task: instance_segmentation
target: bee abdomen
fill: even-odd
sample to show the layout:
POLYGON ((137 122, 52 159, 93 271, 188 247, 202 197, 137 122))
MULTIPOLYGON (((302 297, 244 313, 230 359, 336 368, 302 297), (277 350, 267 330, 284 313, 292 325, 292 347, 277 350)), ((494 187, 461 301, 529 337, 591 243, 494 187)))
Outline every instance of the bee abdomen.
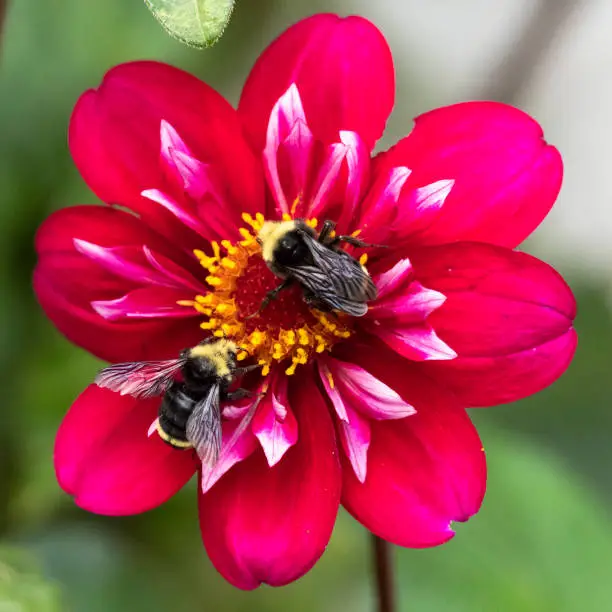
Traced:
POLYGON ((170 388, 164 397, 160 406, 158 418, 158 424, 157 428, 160 436, 165 442, 177 448, 190 448, 191 446, 187 439, 186 430, 187 421, 193 410, 196 401, 188 395, 182 385, 177 385, 170 388))

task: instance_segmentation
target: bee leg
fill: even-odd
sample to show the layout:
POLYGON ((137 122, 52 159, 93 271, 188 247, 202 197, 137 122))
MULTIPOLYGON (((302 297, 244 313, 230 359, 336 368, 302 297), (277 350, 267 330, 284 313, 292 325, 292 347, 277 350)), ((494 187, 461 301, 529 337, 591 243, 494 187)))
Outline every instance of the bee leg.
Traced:
POLYGON ((329 238, 335 227, 335 223, 330 220, 326 220, 323 224, 321 231, 318 237, 318 241, 324 244, 326 244, 329 238))
POLYGON ((238 376, 242 375, 246 373, 262 367, 260 364, 254 364, 247 366, 239 367, 234 370, 234 374, 238 376))
POLYGON ((236 401, 242 399, 246 397, 252 397, 256 395, 256 394, 249 390, 242 388, 239 388, 225 394, 225 399, 229 401, 236 401))
POLYGON ((303 299, 307 306, 314 309, 318 310, 322 312, 330 312, 330 307, 319 299, 317 297, 315 294, 305 289, 303 292, 303 299))
POLYGON ((283 290, 287 288, 294 280, 287 278, 280 283, 277 287, 269 291, 263 301, 258 310, 244 318, 249 319, 259 314, 272 300, 276 299, 279 293, 283 290))
POLYGON ((218 338, 213 335, 210 336, 199 342, 199 345, 204 345, 209 344, 218 340, 218 338))
POLYGON ((353 236, 344 235, 340 235, 335 237, 327 246, 337 246, 341 242, 349 244, 353 246, 362 248, 369 247, 388 248, 387 245, 367 243, 353 236))

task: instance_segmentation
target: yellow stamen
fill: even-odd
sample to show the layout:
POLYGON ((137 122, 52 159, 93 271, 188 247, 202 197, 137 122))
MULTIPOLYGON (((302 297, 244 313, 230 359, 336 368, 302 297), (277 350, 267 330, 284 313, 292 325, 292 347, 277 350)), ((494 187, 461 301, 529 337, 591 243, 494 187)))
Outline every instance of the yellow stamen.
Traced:
POLYGON ((230 302, 223 302, 216 306, 215 312, 220 315, 230 315, 234 313, 236 309, 234 304, 230 302))
POLYGON ((257 330, 253 331, 255 332, 252 332, 249 338, 249 342, 254 346, 259 346, 262 344, 266 337, 261 331, 257 330))
POLYGON ((212 309, 203 307, 201 304, 196 302, 194 305, 195 310, 201 314, 208 316, 212 315, 212 309))
POLYGON ((230 256, 236 254, 238 250, 237 247, 233 246, 229 240, 223 240, 222 239, 221 244, 230 256))
POLYGON ((293 216, 294 216, 296 212, 298 206, 301 200, 301 194, 298 194, 298 195, 294 200, 292 204, 290 212, 292 217, 293 216))
POLYGON ((332 374, 328 369, 325 373, 326 377, 328 380, 329 385, 331 389, 334 389, 335 387, 335 382, 332 374))
POLYGON ((283 330, 279 333, 279 337, 284 345, 287 347, 292 347, 296 342, 296 333, 292 330, 283 330))
POLYGON ((364 267, 368 260, 368 255, 367 253, 363 253, 360 257, 359 259, 359 263, 364 267))
POLYGON ((210 275, 206 277, 206 282, 214 287, 219 287, 222 283, 221 279, 215 276, 211 275, 210 275))
POLYGON ((309 345, 310 343, 310 337, 308 333, 305 328, 299 328, 297 331, 299 342, 302 345, 309 345))
POLYGON ((232 270, 236 268, 237 264, 236 262, 228 257, 225 257, 221 259, 221 264, 224 268, 232 270))
POLYGON ((295 372, 297 366, 297 362, 293 362, 291 366, 285 370, 285 374, 289 376, 290 376, 296 373, 295 372))

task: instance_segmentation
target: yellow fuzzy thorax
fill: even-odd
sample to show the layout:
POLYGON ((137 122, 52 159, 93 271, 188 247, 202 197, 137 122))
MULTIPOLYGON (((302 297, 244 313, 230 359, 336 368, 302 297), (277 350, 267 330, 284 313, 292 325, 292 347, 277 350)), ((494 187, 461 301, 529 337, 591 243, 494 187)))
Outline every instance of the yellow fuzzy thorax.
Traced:
POLYGON ((261 244, 262 254, 263 260, 270 263, 273 259, 273 253, 278 243, 286 233, 296 229, 296 224, 294 220, 282 221, 264 221, 259 230, 257 236, 261 244))
POLYGON ((190 349, 189 356, 193 358, 202 358, 206 359, 214 364, 217 375, 221 377, 225 377, 231 374, 229 364, 230 360, 229 356, 230 352, 235 354, 238 350, 236 344, 232 341, 225 338, 221 338, 217 341, 209 344, 198 345, 190 349))

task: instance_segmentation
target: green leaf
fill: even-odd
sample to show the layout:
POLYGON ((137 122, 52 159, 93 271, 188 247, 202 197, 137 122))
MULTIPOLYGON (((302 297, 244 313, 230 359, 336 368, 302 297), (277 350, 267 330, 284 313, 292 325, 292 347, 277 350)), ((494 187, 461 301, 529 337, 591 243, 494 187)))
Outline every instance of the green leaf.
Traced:
POLYGON ((213 45, 220 37, 228 24, 234 5, 234 0, 145 0, 145 2, 161 25, 174 37, 188 45, 198 48, 204 48, 213 45))

